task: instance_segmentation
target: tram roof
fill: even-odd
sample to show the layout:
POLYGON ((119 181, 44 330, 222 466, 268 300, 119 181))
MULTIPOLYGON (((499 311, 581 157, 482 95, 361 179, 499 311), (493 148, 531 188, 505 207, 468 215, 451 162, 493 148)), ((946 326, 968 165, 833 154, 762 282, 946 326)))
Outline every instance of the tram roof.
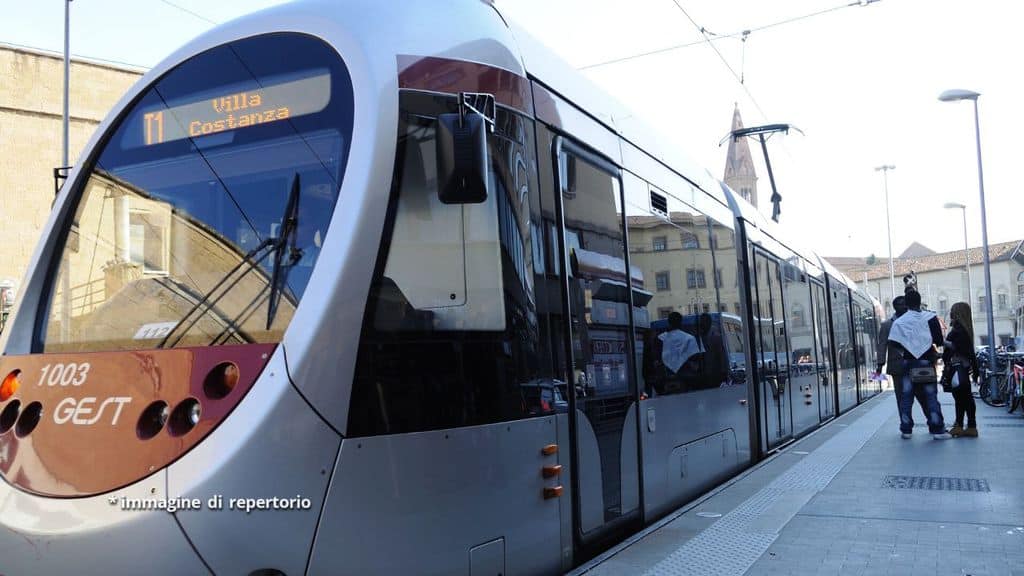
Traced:
POLYGON ((682 148, 634 115, 633 111, 611 96, 571 66, 514 21, 507 20, 516 40, 528 75, 583 111, 610 131, 637 147, 723 204, 729 205, 716 178, 705 168, 694 162, 682 148))

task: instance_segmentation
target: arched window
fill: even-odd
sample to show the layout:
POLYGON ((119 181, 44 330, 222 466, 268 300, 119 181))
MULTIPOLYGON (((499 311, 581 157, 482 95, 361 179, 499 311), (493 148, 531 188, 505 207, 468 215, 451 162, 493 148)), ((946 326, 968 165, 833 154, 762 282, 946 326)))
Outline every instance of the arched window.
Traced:
POLYGON ((944 317, 948 317, 949 311, 948 297, 944 293, 938 297, 938 311, 939 315, 944 317))
POLYGON ((996 309, 1002 312, 1006 311, 1009 307, 1009 300, 1008 291, 1004 288, 1000 288, 997 292, 995 296, 996 300, 996 309))
POLYGON ((1018 274, 1017 281, 1018 304, 1024 301, 1024 270, 1018 274))
POLYGON ((700 247, 698 237, 694 233, 685 231, 680 234, 682 249, 699 249, 700 247))

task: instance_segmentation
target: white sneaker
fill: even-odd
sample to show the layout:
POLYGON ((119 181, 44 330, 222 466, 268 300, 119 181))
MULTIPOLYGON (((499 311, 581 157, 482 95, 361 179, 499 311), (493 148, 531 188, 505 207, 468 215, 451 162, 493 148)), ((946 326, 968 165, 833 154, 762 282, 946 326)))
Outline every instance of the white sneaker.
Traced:
POLYGON ((912 433, 901 433, 901 437, 904 439, 912 439, 912 433))
POLYGON ((935 434, 932 435, 935 440, 944 440, 951 439, 953 436, 947 432, 945 430, 943 433, 935 434))

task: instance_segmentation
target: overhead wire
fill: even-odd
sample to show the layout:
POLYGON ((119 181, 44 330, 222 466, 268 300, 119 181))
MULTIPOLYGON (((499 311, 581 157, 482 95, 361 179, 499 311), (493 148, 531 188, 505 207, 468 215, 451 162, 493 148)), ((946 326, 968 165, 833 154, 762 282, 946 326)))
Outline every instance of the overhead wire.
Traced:
POLYGON ((675 45, 586 65, 577 69, 583 70, 606 66, 657 54, 673 51, 698 45, 711 41, 735 38, 744 38, 753 32, 760 31, 810 18, 846 8, 858 6, 865 6, 881 0, 859 0, 819 11, 758 26, 727 34, 715 34, 704 28, 699 28, 702 33, 706 32, 714 36, 712 40, 704 39, 675 45))
POLYGON ((745 83, 743 77, 735 71, 718 48, 712 42, 707 30, 698 24, 683 7, 678 0, 673 0, 673 3, 705 38, 705 42, 715 51, 719 58, 740 85, 762 117, 767 121, 767 115, 745 83))
MULTIPOLYGON (((148 70, 152 67, 129 62, 98 57, 75 53, 70 56, 92 61, 103 64, 126 66, 148 70)), ((156 0, 166 5, 212 25, 217 25, 220 23, 194 11, 169 0, 156 0)), ((52 52, 54 51, 38 47, 8 42, 2 43, 17 48, 52 52)))
POLYGON ((196 12, 168 0, 158 0, 159 2, 177 9, 190 15, 213 25, 217 25, 220 23, 204 16, 196 12))
MULTIPOLYGON (((152 67, 134 63, 98 57, 77 53, 70 53, 71 58, 75 58, 101 64, 120 66, 124 66, 146 70, 152 67)), ((29 50, 59 55, 63 53, 61 51, 35 46, 11 42, 3 41, 0 46, 8 46, 17 49, 29 50)))

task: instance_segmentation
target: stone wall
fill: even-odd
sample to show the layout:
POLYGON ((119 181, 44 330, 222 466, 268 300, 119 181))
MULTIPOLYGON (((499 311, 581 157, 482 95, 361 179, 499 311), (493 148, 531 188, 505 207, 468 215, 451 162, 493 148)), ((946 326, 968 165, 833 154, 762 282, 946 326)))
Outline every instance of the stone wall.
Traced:
MULTIPOLYGON (((63 61, 61 55, 8 46, 0 44, 0 284, 9 283, 16 288, 21 282, 50 211, 54 196, 53 168, 62 164, 63 61)), ((142 71, 72 59, 70 87, 69 158, 73 165, 98 125, 117 101, 140 76, 142 71)))

